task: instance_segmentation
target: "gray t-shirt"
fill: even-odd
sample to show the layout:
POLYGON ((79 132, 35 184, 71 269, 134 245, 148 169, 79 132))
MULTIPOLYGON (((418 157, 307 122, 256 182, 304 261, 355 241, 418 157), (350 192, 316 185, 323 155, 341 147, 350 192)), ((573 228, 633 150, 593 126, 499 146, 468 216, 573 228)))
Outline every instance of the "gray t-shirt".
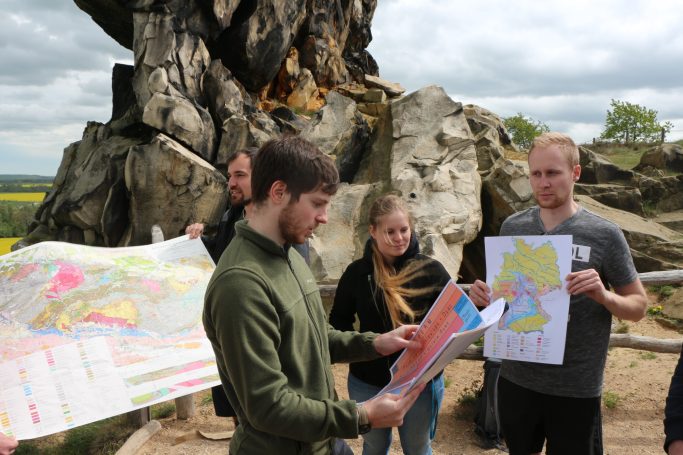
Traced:
MULTIPOLYGON (((534 391, 557 396, 589 398, 601 395, 602 386, 611 326, 612 314, 603 306, 582 294, 571 296, 564 359, 563 365, 555 365, 507 360, 502 362, 501 375, 509 381, 534 391)), ((573 255, 572 272, 593 268, 597 271, 607 289, 623 286, 635 282, 637 275, 628 245, 619 227, 613 223, 581 207, 575 214, 547 233, 540 218, 540 211, 537 206, 509 216, 502 225, 500 235, 573 235, 573 255)))

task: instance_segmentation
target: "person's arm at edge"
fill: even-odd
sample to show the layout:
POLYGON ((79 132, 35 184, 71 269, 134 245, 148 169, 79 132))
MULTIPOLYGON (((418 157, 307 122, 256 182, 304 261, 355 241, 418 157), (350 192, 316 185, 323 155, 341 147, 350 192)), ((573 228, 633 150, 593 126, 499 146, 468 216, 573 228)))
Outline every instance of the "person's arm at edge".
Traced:
POLYGON ((669 391, 666 399, 664 425, 665 440, 664 445, 664 450, 671 455, 679 455, 683 454, 683 352, 679 358, 678 363, 672 376, 669 391))
POLYGON ((642 284, 637 276, 634 280, 627 284, 615 287, 613 292, 605 288, 598 272, 594 269, 587 269, 568 274, 566 278, 567 282, 567 292, 573 295, 578 294, 584 294, 605 307, 614 316, 620 319, 637 322, 645 316, 648 303, 648 297, 642 284))
POLYGON ((4 433, 0 432, 0 455, 9 455, 14 453, 19 444, 17 440, 13 438, 6 436, 4 433))

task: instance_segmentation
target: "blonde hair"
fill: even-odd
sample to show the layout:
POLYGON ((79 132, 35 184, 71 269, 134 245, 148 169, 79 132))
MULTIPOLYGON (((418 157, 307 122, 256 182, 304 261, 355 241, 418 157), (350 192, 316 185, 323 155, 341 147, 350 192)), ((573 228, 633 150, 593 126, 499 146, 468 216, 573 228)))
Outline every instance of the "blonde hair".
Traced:
POLYGON ((572 139, 568 135, 558 132, 547 132, 538 136, 534 139, 528 153, 529 157, 533 150, 538 147, 539 148, 555 145, 559 146, 561 151, 565 154, 569 164, 572 168, 580 163, 579 149, 572 139))
MULTIPOLYGON (((416 289, 405 288, 406 284, 417 277, 424 276, 422 269, 425 261, 411 261, 397 273, 394 267, 386 262, 379 250, 377 242, 372 241, 372 259, 375 282, 381 290, 394 328, 398 327, 406 321, 413 322, 417 313, 411 308, 406 299, 426 294, 434 291, 435 287, 416 289)), ((401 211, 408 217, 412 239, 413 231, 413 222, 406 204, 401 198, 392 194, 378 197, 373 203, 369 212, 369 223, 375 230, 381 222, 381 218, 397 211, 401 211)), ((387 236, 386 231, 381 235, 387 236)))

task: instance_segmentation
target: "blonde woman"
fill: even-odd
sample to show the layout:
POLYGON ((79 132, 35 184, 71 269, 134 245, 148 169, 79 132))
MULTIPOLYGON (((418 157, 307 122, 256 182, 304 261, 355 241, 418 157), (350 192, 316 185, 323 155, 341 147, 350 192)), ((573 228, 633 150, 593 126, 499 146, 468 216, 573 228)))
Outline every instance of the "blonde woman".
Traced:
MULTIPOLYGON (((369 231, 370 235, 362 258, 350 264, 340 279, 330 316, 330 323, 337 329, 347 331, 354 330, 353 324, 358 318, 360 332, 370 331, 380 333, 385 333, 405 323, 419 323, 450 278, 442 264, 419 253, 419 248, 408 209, 400 197, 393 195, 385 195, 374 201, 369 214, 369 231)), ((399 434, 404 454, 411 455, 432 454, 431 443, 435 433, 437 417, 444 391, 443 378, 440 374, 429 383, 404 419, 399 434)), ((375 395, 389 382, 391 377, 389 369, 400 353, 391 356, 351 364, 348 385, 350 398, 359 402, 365 401, 375 395)), ((390 429, 374 429, 363 435, 364 440, 363 455, 387 454, 391 444, 392 434, 390 429)))

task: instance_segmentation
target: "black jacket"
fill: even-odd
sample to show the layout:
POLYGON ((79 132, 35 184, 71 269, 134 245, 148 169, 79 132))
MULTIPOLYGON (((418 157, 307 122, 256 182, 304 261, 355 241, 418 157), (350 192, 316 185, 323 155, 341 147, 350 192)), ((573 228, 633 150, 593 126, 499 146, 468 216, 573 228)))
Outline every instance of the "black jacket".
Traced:
POLYGON ((217 228, 215 236, 211 237, 202 235, 201 239, 216 264, 217 264, 223 252, 234 236, 235 232, 234 224, 243 218, 244 210, 243 206, 234 206, 227 210, 222 216, 217 228))
MULTIPOLYGON (((244 207, 236 205, 227 210, 223 215, 217 227, 215 236, 211 237, 202 235, 201 239, 215 263, 217 264, 223 252, 227 247, 235 235, 235 223, 244 218, 244 207)), ((309 248, 308 239, 302 244, 296 244, 292 245, 302 256, 307 264, 309 264, 309 248)))
MULTIPOLYGON (((359 323, 359 332, 371 331, 382 334, 393 329, 390 316, 381 290, 377 287, 374 277, 371 246, 372 238, 365 245, 364 256, 350 264, 342 275, 338 284, 330 317, 330 324, 337 329, 347 331, 355 330, 353 326, 357 316, 359 323)), ((413 234, 408 250, 395 262, 395 269, 400 270, 411 260, 425 260, 425 275, 420 276, 408 283, 406 287, 417 289, 434 286, 434 291, 409 300, 409 305, 418 312, 415 323, 420 322, 451 277, 441 263, 419 253, 419 244, 413 234)), ((390 381, 391 375, 389 369, 401 353, 398 353, 371 361, 351 363, 350 372, 360 380, 378 387, 383 387, 390 381)))

